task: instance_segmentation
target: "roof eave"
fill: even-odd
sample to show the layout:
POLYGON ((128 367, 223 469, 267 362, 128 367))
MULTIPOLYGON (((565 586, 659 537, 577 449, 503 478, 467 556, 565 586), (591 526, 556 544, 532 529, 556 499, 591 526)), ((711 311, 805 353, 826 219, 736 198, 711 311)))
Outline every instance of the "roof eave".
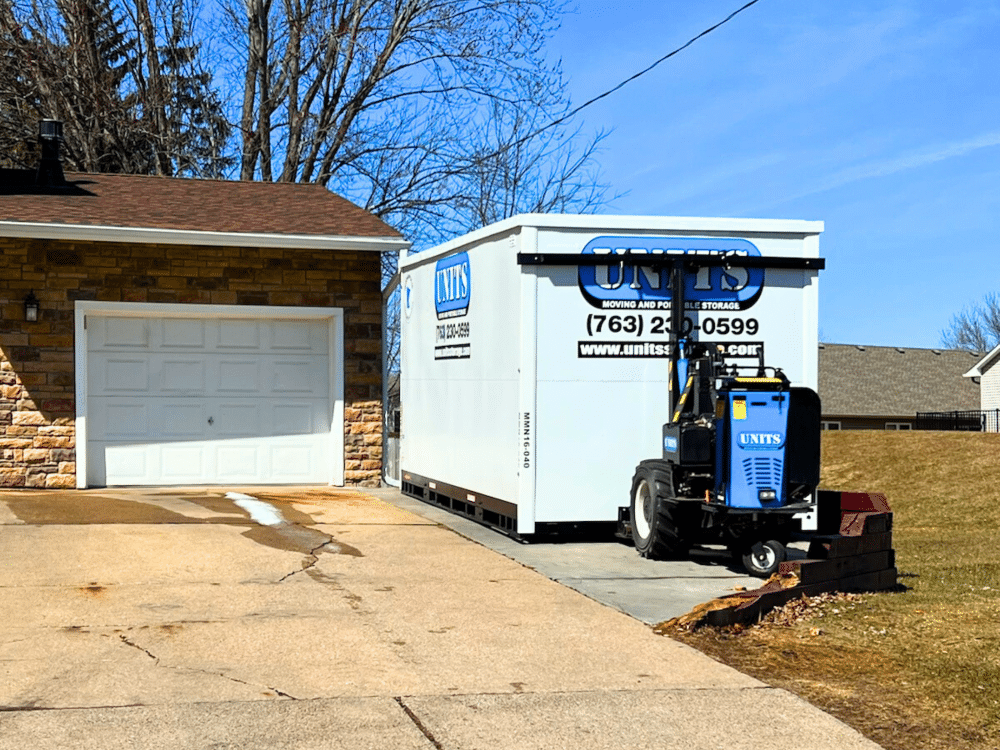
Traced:
POLYGON ((412 244, 401 237, 368 237, 352 235, 275 234, 164 229, 144 227, 127 227, 0 221, 0 237, 10 237, 61 240, 73 240, 107 242, 127 242, 143 244, 165 244, 215 246, 261 247, 312 250, 352 250, 378 252, 405 250, 412 244))
POLYGON ((980 377, 993 366, 1000 355, 1000 343, 975 364, 973 368, 964 374, 963 377, 980 377))

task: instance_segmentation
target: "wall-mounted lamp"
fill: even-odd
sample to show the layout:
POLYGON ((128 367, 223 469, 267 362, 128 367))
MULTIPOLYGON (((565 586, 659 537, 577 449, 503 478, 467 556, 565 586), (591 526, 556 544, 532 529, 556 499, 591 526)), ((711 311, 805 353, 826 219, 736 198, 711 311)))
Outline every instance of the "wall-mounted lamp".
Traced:
POLYGON ((28 295, 26 295, 23 301, 24 302, 25 320, 28 322, 38 322, 40 304, 38 299, 31 290, 28 295))

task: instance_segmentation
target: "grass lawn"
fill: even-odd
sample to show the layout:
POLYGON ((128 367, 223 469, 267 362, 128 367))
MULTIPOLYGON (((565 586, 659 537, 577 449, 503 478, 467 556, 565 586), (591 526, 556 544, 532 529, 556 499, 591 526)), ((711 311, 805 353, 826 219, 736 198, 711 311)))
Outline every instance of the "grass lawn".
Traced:
POLYGON ((740 631, 703 628, 694 632, 669 634, 769 684, 790 690, 846 722, 889 750, 995 750, 1000 747, 1000 434, 846 431, 823 433, 823 488, 886 493, 894 514, 894 539, 901 590, 832 600, 815 607, 802 619, 782 618, 740 631))

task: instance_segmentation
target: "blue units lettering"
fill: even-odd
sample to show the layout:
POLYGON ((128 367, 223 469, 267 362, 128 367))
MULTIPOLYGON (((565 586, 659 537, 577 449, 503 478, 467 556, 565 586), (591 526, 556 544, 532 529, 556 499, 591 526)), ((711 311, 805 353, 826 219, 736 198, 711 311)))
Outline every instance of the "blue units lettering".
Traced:
POLYGON ((471 277, 469 257, 467 253, 461 252, 438 261, 435 270, 435 303, 438 319, 467 315, 471 292, 471 277))
MULTIPOLYGON (((632 264, 618 257, 628 253, 704 256, 725 255, 760 256, 759 249, 747 240, 735 238, 705 238, 636 236, 632 237, 599 237, 587 243, 581 253, 608 256, 608 264, 579 266, 579 286, 584 297, 591 305, 603 309, 670 309, 670 272, 666 269, 632 264)), ((760 296, 764 283, 764 268, 727 267, 721 264, 696 268, 686 274, 685 285, 686 308, 690 310, 743 310, 752 306, 760 296)))

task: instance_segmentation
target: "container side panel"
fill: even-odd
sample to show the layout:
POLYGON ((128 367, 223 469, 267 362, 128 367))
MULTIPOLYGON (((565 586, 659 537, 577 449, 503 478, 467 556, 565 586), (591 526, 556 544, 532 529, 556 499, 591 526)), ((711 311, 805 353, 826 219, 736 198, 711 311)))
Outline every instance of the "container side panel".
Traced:
POLYGON ((515 503, 517 499, 518 380, 520 272, 516 262, 515 236, 511 234, 459 249, 437 261, 404 269, 401 280, 403 297, 401 379, 401 470, 515 503))

